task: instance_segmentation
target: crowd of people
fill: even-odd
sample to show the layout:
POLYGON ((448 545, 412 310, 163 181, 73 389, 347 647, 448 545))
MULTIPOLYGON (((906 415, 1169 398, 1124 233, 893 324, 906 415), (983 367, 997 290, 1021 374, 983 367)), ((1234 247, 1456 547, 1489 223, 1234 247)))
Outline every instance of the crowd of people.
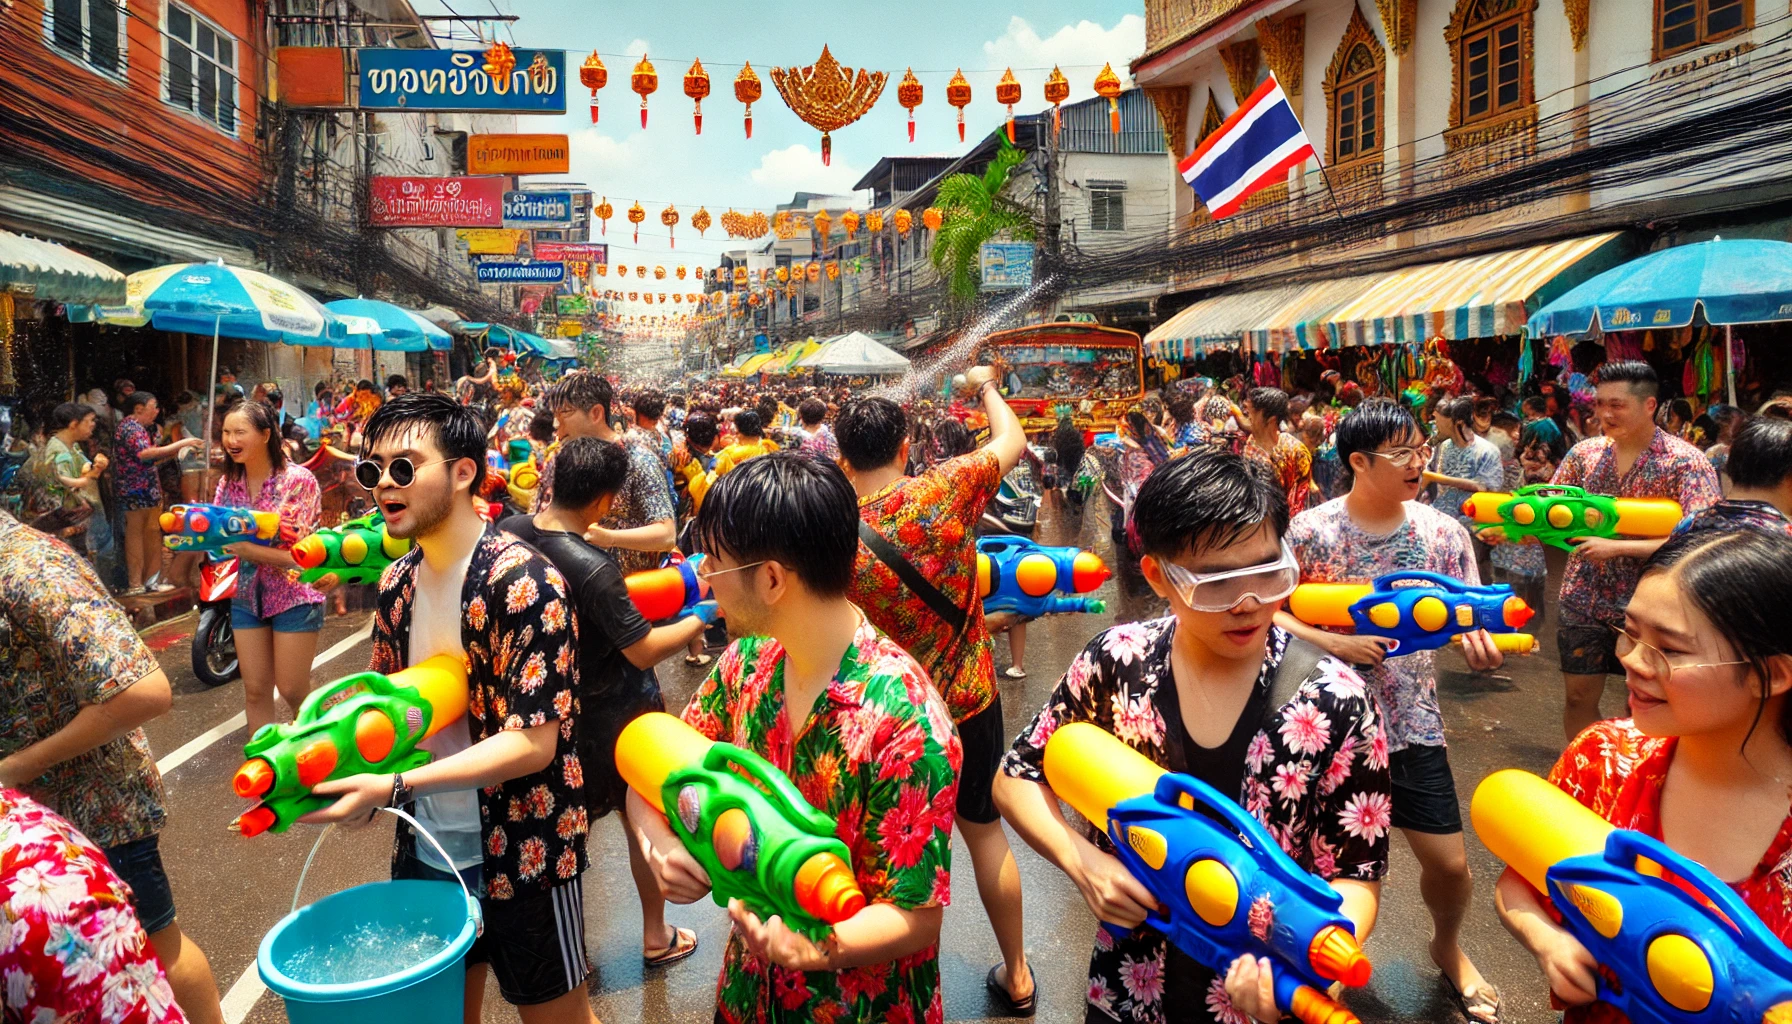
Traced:
MULTIPOLYGON (((678 714, 701 734, 762 755, 834 822, 869 905, 817 941, 736 901, 715 1000, 718 1021, 941 1021, 939 933, 951 892, 952 831, 964 837, 981 905, 1001 951, 984 984, 1003 1015, 1037 1012, 1036 968, 1025 952, 1021 877, 1002 823, 1069 879, 1102 923, 1088 958, 1088 1021, 1277 1021, 1268 962, 1200 965, 1145 922, 1160 908, 1098 829, 1064 814, 1044 770, 1045 743, 1066 723, 1093 722, 1157 764, 1233 794, 1297 863, 1335 889, 1360 941, 1370 939, 1387 884, 1414 886, 1432 918, 1430 957, 1470 1022, 1498 1024, 1502 1001, 1460 941, 1474 890, 1432 653, 1394 653, 1385 639, 1307 625, 1281 607, 1300 582, 1360 582, 1403 570, 1509 583, 1556 617, 1566 747, 1550 780, 1617 826, 1644 830, 1716 871, 1781 938, 1792 937, 1792 877, 1780 865, 1792 841, 1792 641, 1773 610, 1792 604, 1792 423, 1778 400, 1754 416, 1675 408, 1646 362, 1608 362, 1594 379, 1590 412, 1447 393, 1404 405, 1325 382, 1310 395, 1184 380, 1137 403, 1116 426, 1127 544, 1166 615, 1105 628, 1076 655, 1018 735, 1005 729, 993 635, 1009 628, 1016 679, 1025 635, 983 615, 974 543, 985 510, 1030 443, 993 367, 970 368, 952 397, 904 405, 852 389, 714 382, 657 387, 580 370, 555 381, 522 380, 491 358, 453 388, 325 390, 295 423, 276 392, 230 394, 219 406, 215 485, 184 394, 160 434, 156 399, 127 393, 110 453, 86 453, 99 415, 91 406, 59 407, 48 417, 41 461, 59 518, 0 516, 0 593, 11 627, 0 639, 0 846, 0 897, 17 940, 3 952, 8 1015, 135 1021, 222 1020, 206 955, 181 933, 156 841, 165 804, 141 725, 170 707, 169 683, 94 569, 81 531, 116 513, 137 590, 178 574, 143 523, 160 504, 154 469, 191 470, 207 501, 279 513, 294 535, 274 545, 232 545, 244 568, 232 611, 252 731, 303 700, 333 579, 299 584, 290 542, 331 520, 319 467, 342 471, 396 536, 415 542, 374 587, 371 670, 389 673, 446 654, 468 666, 467 715, 426 743, 435 760, 399 775, 351 775, 315 787, 336 802, 302 820, 366 827, 383 807, 407 807, 441 848, 397 826, 392 877, 461 880, 481 896, 485 926, 468 959, 467 1020, 477 1021, 488 975, 527 1023, 592 1021, 582 882, 593 823, 616 812, 641 910, 643 964, 660 968, 693 955, 699 936, 666 920, 666 905, 707 899, 712 882, 656 807, 625 786, 615 766, 616 737, 629 720, 667 706, 654 666, 677 656, 708 674, 678 714), (1547 481, 1618 497, 1673 498, 1686 515, 1672 537, 1580 540, 1549 600, 1544 553, 1464 515, 1465 496, 1547 481), (710 595, 673 621, 647 622, 627 595, 626 575, 690 556, 710 595), (1628 715, 1599 720, 1611 674, 1625 678, 1628 715), (1394 829, 1416 854, 1416 878, 1389 872, 1394 829), (115 938, 75 948, 52 938, 71 929, 115 938), (110 465, 116 500, 88 500, 110 465)), ((1509 872, 1494 886, 1498 912, 1575 1024, 1616 1019, 1596 998, 1596 964, 1528 884, 1509 872)), ((1062 472, 1080 472, 1091 441, 1069 411, 1042 444, 1062 472)), ((1478 629, 1458 649, 1471 672, 1499 669, 1505 655, 1478 629)))

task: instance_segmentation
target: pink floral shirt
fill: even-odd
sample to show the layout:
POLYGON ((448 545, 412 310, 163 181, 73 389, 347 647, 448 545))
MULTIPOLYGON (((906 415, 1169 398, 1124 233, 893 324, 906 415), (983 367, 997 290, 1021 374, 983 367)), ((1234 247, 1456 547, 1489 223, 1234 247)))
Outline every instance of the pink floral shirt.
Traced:
MULTIPOLYGON (((234 479, 225 476, 217 485, 214 502, 221 505, 281 513, 282 535, 291 539, 280 541, 276 546, 289 549, 295 541, 317 531, 320 513, 320 488, 310 470, 289 462, 282 470, 269 476, 253 499, 247 494, 247 476, 234 479)), ((297 581, 296 576, 277 567, 257 565, 245 559, 241 561, 237 591, 232 600, 238 602, 262 619, 269 619, 299 605, 323 602, 323 596, 311 587, 297 581)))

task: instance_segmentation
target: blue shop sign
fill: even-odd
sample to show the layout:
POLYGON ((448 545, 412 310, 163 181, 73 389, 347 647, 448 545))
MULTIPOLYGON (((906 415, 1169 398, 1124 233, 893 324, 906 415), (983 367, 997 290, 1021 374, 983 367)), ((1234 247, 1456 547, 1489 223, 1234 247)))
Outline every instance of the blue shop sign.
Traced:
POLYGON ((357 49, 359 73, 359 106, 365 109, 539 113, 564 113, 566 109, 565 50, 514 49, 515 65, 507 74, 495 78, 484 70, 483 53, 468 50, 391 49, 357 49))
POLYGON ((505 227, 524 228, 561 228, 570 226, 572 219, 572 193, 567 191, 548 192, 506 191, 503 200, 503 223, 505 227))
POLYGON ((488 283, 550 284, 562 282, 565 277, 565 263, 560 261, 527 263, 511 261, 480 262, 475 267, 477 282, 488 283))

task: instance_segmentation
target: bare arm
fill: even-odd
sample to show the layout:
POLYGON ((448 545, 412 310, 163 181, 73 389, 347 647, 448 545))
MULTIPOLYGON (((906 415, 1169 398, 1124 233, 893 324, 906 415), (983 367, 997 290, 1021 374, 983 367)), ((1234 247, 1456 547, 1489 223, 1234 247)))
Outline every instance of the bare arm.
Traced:
POLYGON ((0 785, 15 786, 26 784, 54 766, 98 747, 128 733, 169 710, 172 705, 171 688, 166 675, 159 669, 146 675, 103 703, 84 704, 68 723, 54 733, 0 760, 0 785))
POLYGON ((678 621, 664 626, 655 627, 640 640, 624 648, 622 652, 629 662, 638 669, 648 669, 684 649, 693 638, 702 634, 706 627, 703 619, 696 615, 690 615, 678 621))
MULTIPOLYGON (((482 740, 457 753, 405 773, 405 781, 418 795, 478 789, 545 770, 553 762, 561 722, 552 721, 522 729, 507 729, 482 740)), ((309 823, 341 822, 353 825, 369 824, 378 808, 386 806, 392 792, 392 774, 362 774, 319 783, 312 791, 319 796, 340 796, 332 805, 304 816, 300 820, 309 823)))
POLYGON ((1496 883, 1495 906, 1502 924, 1537 960, 1553 993, 1565 1003, 1579 1005, 1593 1001, 1597 995, 1597 964, 1590 952, 1571 934, 1548 915, 1538 894, 1520 875, 1508 868, 1496 883))
POLYGON ((1065 873, 1077 887, 1099 920, 1131 928, 1142 925, 1148 912, 1160 909, 1155 897, 1116 859, 1091 843, 1066 821, 1054 792, 1044 785, 998 773, 995 779, 993 796, 1002 816, 1034 850, 1065 873))
POLYGON ((594 546, 651 552, 672 550, 676 544, 676 529, 674 519, 666 518, 644 526, 626 529, 609 529, 594 524, 585 532, 585 539, 594 546))
POLYGON ((1005 475, 1016 466, 1026 449, 1026 436, 1020 421, 996 387, 995 370, 990 367, 980 366, 971 368, 965 375, 967 384, 978 389, 990 427, 990 440, 985 447, 997 456, 1000 474, 1005 475))

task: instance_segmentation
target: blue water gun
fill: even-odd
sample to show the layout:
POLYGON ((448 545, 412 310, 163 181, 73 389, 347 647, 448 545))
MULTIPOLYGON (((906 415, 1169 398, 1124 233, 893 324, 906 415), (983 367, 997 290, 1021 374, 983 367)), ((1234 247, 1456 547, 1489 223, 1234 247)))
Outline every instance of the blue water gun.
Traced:
POLYGON ((1369 584, 1339 583, 1302 583, 1290 596, 1287 610, 1309 626, 1354 627, 1357 634, 1384 637, 1394 641, 1387 654, 1408 654, 1442 647, 1461 635, 1481 628, 1489 631, 1497 648, 1506 653, 1528 654, 1537 646, 1533 636, 1518 632, 1535 612, 1505 584, 1471 586, 1450 577, 1423 571, 1403 571, 1382 575, 1369 584))
POLYGON ((1104 601, 1073 596, 1096 590, 1111 574, 1099 556, 1073 546, 1045 547, 1023 536, 1001 534, 978 537, 978 585, 986 613, 1012 612, 1031 618, 1052 614, 1106 611, 1104 601), (1054 590, 1070 596, 1055 597, 1054 590))
POLYGON ((1334 981, 1356 988, 1368 983, 1372 968, 1354 934, 1354 924, 1339 912, 1343 896, 1294 862, 1253 816, 1203 782, 1188 775, 1169 773, 1098 726, 1070 722, 1056 730, 1046 744, 1043 770, 1054 793, 1107 833, 1120 860, 1168 912, 1150 914, 1145 922, 1198 963, 1223 974, 1238 957, 1270 958, 1277 1008, 1308 1024, 1361 1024, 1355 1016, 1325 993, 1334 981))
POLYGON ((177 552, 203 552, 215 558, 223 557, 223 548, 231 544, 247 542, 270 546, 292 540, 291 531, 285 528, 278 513, 212 504, 176 504, 158 518, 165 548, 177 552))
POLYGON ((1528 772, 1505 769, 1481 782, 1471 802, 1471 820, 1485 846, 1554 903, 1565 927, 1596 958, 1597 998, 1621 1010, 1633 1024, 1787 1024, 1792 1021, 1792 953, 1733 890, 1702 866, 1643 833, 1616 828, 1557 787, 1528 772))

